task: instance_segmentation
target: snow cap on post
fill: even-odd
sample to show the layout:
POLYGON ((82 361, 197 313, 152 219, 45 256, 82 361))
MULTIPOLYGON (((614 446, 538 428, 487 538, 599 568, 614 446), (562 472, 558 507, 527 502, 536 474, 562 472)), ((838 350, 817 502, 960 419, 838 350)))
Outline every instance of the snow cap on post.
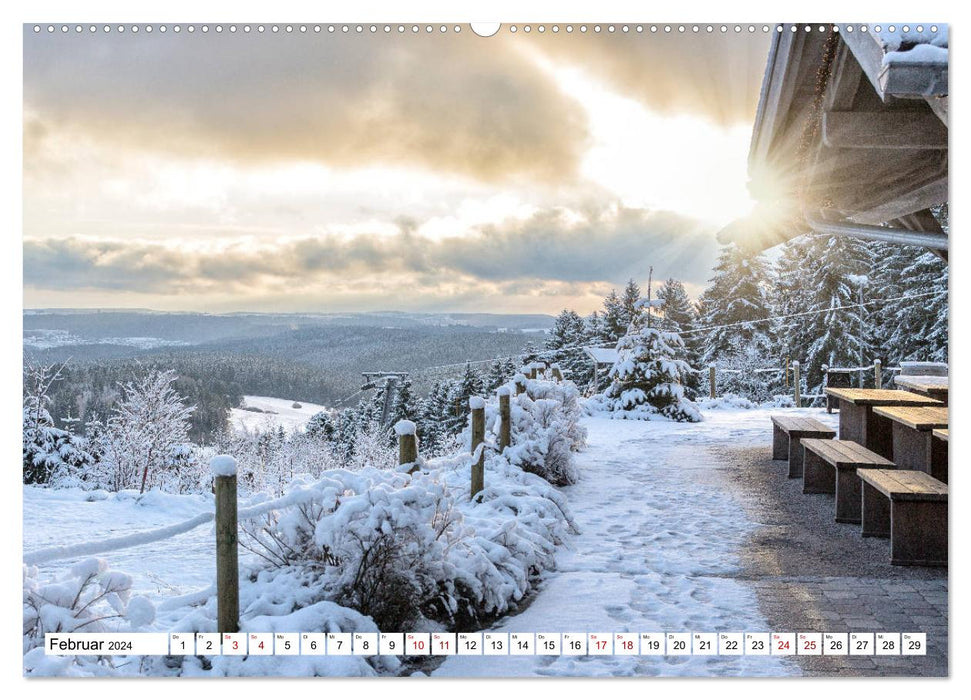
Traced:
POLYGON ((482 397, 476 396, 471 396, 469 399, 469 406, 471 410, 481 409, 485 409, 485 401, 482 397))
POLYGON ((512 392, 509 386, 505 385, 497 388, 497 396, 511 396, 512 392))
POLYGON ((394 426, 395 434, 399 437, 407 435, 416 435, 416 425, 413 421, 402 419, 397 422, 394 426))
POLYGON ((522 373, 516 373, 513 378, 513 382, 516 384, 521 384, 525 385, 526 381, 526 376, 522 373))
POLYGON ((226 455, 217 455, 210 459, 210 468, 211 472, 214 477, 223 477, 236 476, 237 472, 237 462, 232 456, 226 455))

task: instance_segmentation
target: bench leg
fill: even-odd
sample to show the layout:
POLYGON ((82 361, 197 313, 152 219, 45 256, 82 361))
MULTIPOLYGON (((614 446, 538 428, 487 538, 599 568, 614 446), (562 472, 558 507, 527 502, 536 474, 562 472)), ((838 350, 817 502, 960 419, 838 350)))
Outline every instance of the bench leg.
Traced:
POLYGON ((861 507, 861 536, 866 537, 889 537, 891 533, 891 504, 889 499, 869 484, 861 481, 862 490, 861 507))
POLYGON ((931 451, 930 442, 932 438, 930 432, 924 431, 918 431, 898 423, 893 423, 893 461, 898 469, 908 469, 922 471, 926 473, 931 473, 931 451))
POLYGON ((842 523, 861 524, 861 502, 862 496, 861 481, 856 473, 856 469, 838 469, 836 477, 836 522, 842 523))
POLYGON ((891 563, 895 565, 947 566, 948 562, 948 511, 947 502, 894 501, 891 507, 891 563))
POLYGON ((804 455, 803 464, 803 493, 823 493, 830 494, 835 493, 835 481, 834 470, 830 465, 823 461, 821 457, 810 450, 803 448, 804 455))
POLYGON ((803 467, 804 449, 798 436, 790 433, 789 438, 788 461, 788 478, 800 478, 803 474, 803 467))
POLYGON ((930 462, 931 468, 930 475, 944 483, 948 483, 948 442, 932 437, 930 446, 931 452, 930 462))
POLYGON ((773 425, 773 460, 782 460, 787 459, 788 455, 789 441, 788 435, 776 425, 773 425))

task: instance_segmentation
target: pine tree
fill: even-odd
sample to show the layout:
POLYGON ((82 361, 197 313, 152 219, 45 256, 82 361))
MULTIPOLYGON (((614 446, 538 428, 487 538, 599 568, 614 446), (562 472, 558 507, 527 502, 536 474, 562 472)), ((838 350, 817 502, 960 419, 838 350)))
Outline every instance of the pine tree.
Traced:
POLYGON ((508 360, 496 359, 491 363, 486 380, 486 385, 489 392, 494 392, 511 378, 514 372, 508 372, 508 360))
POLYGON ((617 342, 618 360, 610 372, 611 384, 606 393, 606 397, 612 410, 628 412, 636 416, 648 417, 652 414, 660 414, 673 420, 693 422, 701 420, 700 413, 695 405, 685 397, 684 381, 691 369, 683 359, 684 347, 679 335, 647 326, 645 317, 639 315, 630 326, 630 331, 617 342))
POLYGON ((594 311, 585 320, 586 326, 585 335, 588 340, 589 345, 598 347, 607 345, 609 342, 608 338, 609 334, 608 328, 604 317, 600 312, 594 311))
MULTIPOLYGON (((392 427, 400 420, 417 421, 419 409, 417 400, 412 391, 412 380, 406 377, 399 380, 396 384, 395 395, 391 407, 389 420, 387 426, 392 427)), ((397 440, 393 430, 386 430, 391 444, 396 444, 397 440)))
POLYGON ((759 336, 768 333, 764 323, 744 323, 751 321, 762 321, 770 316, 764 288, 768 282, 766 264, 760 254, 742 251, 734 243, 723 247, 708 287, 702 295, 701 302, 703 312, 699 320, 701 327, 713 328, 706 333, 703 348, 703 364, 715 363, 721 355, 731 352, 738 343, 752 342, 759 336))
POLYGON ((521 351, 521 366, 526 366, 530 363, 536 361, 540 354, 535 344, 532 340, 527 340, 521 351))
POLYGON ((771 313, 775 320, 768 324, 774 355, 782 364, 795 360, 802 361, 805 357, 812 339, 808 334, 804 316, 796 316, 810 311, 812 304, 812 294, 806 279, 807 270, 812 266, 807 236, 799 236, 789 241, 783 246, 782 253, 776 263, 773 281, 768 295, 771 313))
POLYGON ((639 318, 640 310, 641 290, 634 280, 630 279, 625 287, 621 300, 622 315, 621 320, 623 327, 622 335, 626 333, 630 324, 639 318))
POLYGON ((658 328, 679 334, 684 344, 684 358, 694 371, 688 373, 685 379, 685 386, 692 397, 696 394, 700 385, 700 374, 701 358, 702 334, 689 332, 696 326, 696 309, 689 298, 683 284, 674 278, 668 278, 658 291, 657 298, 663 302, 663 316, 659 321, 658 328))
POLYGON ((28 362, 24 368, 23 431, 23 483, 34 484, 48 484, 59 481, 81 481, 94 463, 94 458, 88 450, 88 441, 69 430, 60 429, 56 427, 48 409, 50 403, 49 390, 53 384, 61 379, 61 370, 54 366, 36 367, 28 362))
POLYGON ((421 404, 417 426, 422 453, 428 456, 436 456, 447 442, 449 434, 449 424, 453 417, 453 408, 450 402, 450 383, 443 381, 437 381, 421 404))
POLYGON ((586 386, 592 379, 593 375, 592 368, 583 348, 588 343, 587 332, 587 326, 583 318, 573 310, 564 310, 557 317, 546 341, 547 358, 554 362, 559 364, 561 368, 572 381, 579 386, 586 386))
POLYGON ((810 341, 805 353, 804 374, 810 393, 820 393, 824 377, 822 366, 854 366, 871 358, 872 350, 865 329, 865 307, 857 306, 861 297, 866 301, 868 279, 867 274, 872 264, 865 242, 846 236, 830 236, 808 234, 810 268, 804 274, 804 282, 809 292, 809 311, 817 312, 799 319, 810 341))
POLYGON ((948 362, 948 264, 932 252, 924 252, 914 256, 909 264, 902 271, 902 278, 907 282, 899 296, 920 295, 910 299, 900 299, 894 303, 895 332, 890 336, 888 346, 897 350, 895 361, 907 360, 948 362))
POLYGON ((613 344, 626 333, 629 322, 629 318, 625 313, 622 301, 618 296, 613 288, 604 300, 603 304, 604 310, 603 319, 606 343, 613 344))

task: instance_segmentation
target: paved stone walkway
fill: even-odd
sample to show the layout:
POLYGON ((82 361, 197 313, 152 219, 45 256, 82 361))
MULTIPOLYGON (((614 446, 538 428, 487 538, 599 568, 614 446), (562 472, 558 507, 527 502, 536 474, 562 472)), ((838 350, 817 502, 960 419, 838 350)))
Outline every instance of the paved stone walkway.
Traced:
POLYGON ((773 630, 850 632, 905 631, 927 633, 927 656, 794 657, 806 675, 941 676, 948 675, 948 569, 892 566, 889 562, 889 540, 860 537, 859 526, 835 523, 833 497, 825 494, 803 494, 801 479, 787 479, 785 462, 771 460, 768 426, 765 448, 715 448, 726 467, 732 487, 745 503, 751 518, 761 525, 746 545, 744 574, 757 594, 760 610, 773 630))

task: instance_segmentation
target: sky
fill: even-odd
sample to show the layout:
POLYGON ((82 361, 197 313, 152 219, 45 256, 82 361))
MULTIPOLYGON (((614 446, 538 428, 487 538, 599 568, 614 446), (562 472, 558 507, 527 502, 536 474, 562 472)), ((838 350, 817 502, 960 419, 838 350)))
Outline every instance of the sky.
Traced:
POLYGON ((383 310, 553 313, 565 307, 589 314, 607 292, 633 278, 643 285, 653 265, 655 279, 678 277, 694 297, 703 289, 717 254, 716 230, 753 207, 746 186, 746 157, 770 38, 761 32, 646 31, 578 31, 508 31, 484 39, 468 29, 412 32, 356 30, 272 32, 169 31, 36 33, 24 27, 24 307, 136 307, 162 310, 316 312, 383 310))

